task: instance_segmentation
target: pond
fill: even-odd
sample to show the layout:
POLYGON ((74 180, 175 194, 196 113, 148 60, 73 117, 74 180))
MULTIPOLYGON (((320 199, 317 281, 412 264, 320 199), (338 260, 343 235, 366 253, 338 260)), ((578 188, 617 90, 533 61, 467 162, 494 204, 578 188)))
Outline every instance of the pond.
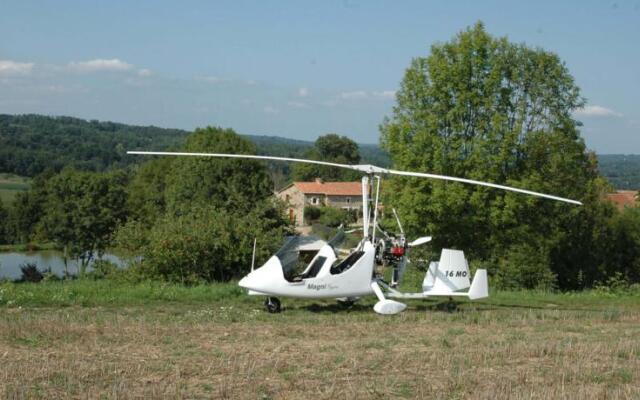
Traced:
MULTIPOLYGON (((22 273, 20 267, 26 263, 34 263, 40 271, 48 270, 61 277, 65 275, 65 268, 62 252, 53 250, 42 250, 44 251, 24 252, 0 252, 0 279, 5 279, 16 280, 22 278, 22 273)), ((126 261, 116 255, 109 253, 103 255, 102 259, 110 261, 122 268, 126 267, 126 261)), ((66 271, 72 275, 77 275, 79 268, 79 264, 75 259, 70 259, 67 263, 66 271)), ((87 270, 91 271, 91 265, 87 270)))

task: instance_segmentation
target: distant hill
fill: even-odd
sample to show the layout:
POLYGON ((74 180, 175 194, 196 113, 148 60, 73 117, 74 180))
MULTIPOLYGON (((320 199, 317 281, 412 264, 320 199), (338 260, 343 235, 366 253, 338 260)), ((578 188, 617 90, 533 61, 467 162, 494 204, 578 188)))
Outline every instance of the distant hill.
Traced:
POLYGON ((640 189, 640 155, 600 154, 598 158, 600 173, 607 178, 616 189, 629 189, 636 190, 640 189))
MULTIPOLYGON (((109 168, 125 166, 143 160, 139 158, 126 156, 125 152, 129 149, 164 150, 179 146, 190 132, 184 130, 161 128, 153 126, 139 126, 61 116, 55 117, 31 114, 25 115, 14 115, 0 114, 0 173, 10 173, 31 178, 47 169, 58 171, 68 165, 85 170, 101 171, 109 168)), ((600 173, 609 180, 616 189, 640 189, 640 155, 627 155, 605 154, 598 156, 600 173)), ((303 157, 305 151, 312 146, 314 142, 272 136, 243 135, 255 143, 259 154, 287 157, 303 157)), ((376 144, 359 144, 362 162, 386 167, 391 165, 389 155, 376 144)), ((286 182, 289 175, 290 165, 282 163, 270 163, 269 168, 278 187, 286 182)))
POLYGON ((127 149, 142 148, 157 150, 167 149, 182 142, 188 133, 184 130, 167 129, 150 126, 135 126, 110 122, 90 121, 69 117, 53 117, 38 115, 0 115, 0 172, 13 173, 18 175, 32 177, 48 169, 58 171, 68 165, 85 170, 100 171, 112 167, 119 167, 136 162, 135 157, 127 157, 125 153, 127 149))
MULTIPOLYGON (((133 163, 140 162, 141 158, 126 156, 125 151, 131 149, 164 150, 179 146, 190 132, 184 130, 160 128, 153 126, 139 126, 93 120, 89 121, 77 118, 63 116, 55 117, 31 114, 25 115, 14 115, 0 114, 0 173, 12 173, 22 176, 32 177, 48 169, 58 171, 68 165, 83 170, 101 171, 109 168, 126 166, 133 163)), ((259 154, 289 157, 302 157, 305 151, 312 146, 313 142, 270 136, 243 135, 256 144, 259 154)), ((389 156, 375 144, 359 145, 363 162, 389 166, 389 156)), ((288 175, 288 166, 280 164, 269 169, 279 170, 283 174, 288 175)))

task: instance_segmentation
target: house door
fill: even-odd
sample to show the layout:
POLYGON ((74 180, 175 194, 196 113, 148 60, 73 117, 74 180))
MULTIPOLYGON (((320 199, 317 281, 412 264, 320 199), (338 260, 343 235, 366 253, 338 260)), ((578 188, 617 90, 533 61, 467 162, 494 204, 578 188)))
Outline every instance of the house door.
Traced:
POLYGON ((294 222, 294 211, 291 207, 289 210, 289 218, 291 222, 294 222))

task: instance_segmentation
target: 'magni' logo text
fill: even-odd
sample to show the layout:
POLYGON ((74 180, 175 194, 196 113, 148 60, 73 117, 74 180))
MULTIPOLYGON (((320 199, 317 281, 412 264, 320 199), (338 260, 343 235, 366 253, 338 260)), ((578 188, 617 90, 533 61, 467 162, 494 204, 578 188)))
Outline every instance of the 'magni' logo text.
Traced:
POLYGON ((316 284, 310 283, 307 285, 307 289, 315 290, 319 291, 327 288, 327 285, 325 284, 316 284))

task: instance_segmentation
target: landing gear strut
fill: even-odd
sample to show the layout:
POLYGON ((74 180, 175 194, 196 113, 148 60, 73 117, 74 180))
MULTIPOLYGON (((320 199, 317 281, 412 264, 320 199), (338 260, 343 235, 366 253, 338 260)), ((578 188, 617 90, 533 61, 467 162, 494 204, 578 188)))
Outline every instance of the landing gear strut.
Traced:
POLYGON ((281 310, 281 305, 279 299, 275 297, 267 297, 264 302, 264 303, 266 310, 270 313, 279 313, 281 310))

